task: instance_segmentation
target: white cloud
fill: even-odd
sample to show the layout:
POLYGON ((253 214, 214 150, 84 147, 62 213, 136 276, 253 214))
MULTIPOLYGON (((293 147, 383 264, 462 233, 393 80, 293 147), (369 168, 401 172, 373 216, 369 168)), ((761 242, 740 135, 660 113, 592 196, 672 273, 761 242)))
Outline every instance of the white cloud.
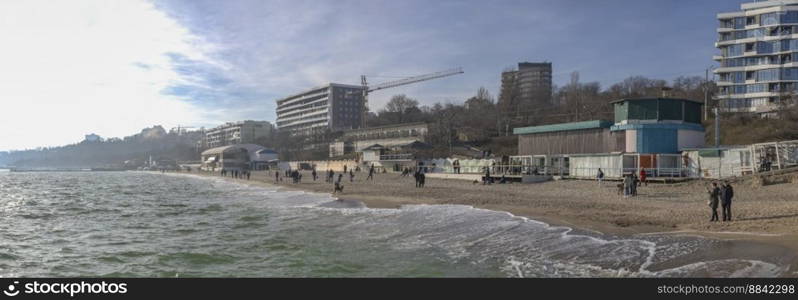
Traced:
POLYGON ((0 1, 0 36, 3 42, 0 50, 0 150, 17 149, 66 144, 80 141, 84 135, 93 132, 105 137, 127 136, 144 127, 160 124, 166 127, 201 123, 203 111, 177 98, 160 94, 167 86, 191 81, 173 70, 166 53, 178 53, 191 59, 215 65, 223 69, 228 67, 210 59, 206 54, 214 49, 146 1, 95 1, 0 1))

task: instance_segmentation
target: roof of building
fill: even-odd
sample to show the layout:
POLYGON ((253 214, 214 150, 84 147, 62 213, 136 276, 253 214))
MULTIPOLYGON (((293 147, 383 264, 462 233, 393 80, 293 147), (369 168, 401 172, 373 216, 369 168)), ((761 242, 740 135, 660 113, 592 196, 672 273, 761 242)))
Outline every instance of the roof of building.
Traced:
POLYGON ((517 135, 542 133, 551 132, 565 131, 578 130, 602 128, 610 128, 613 124, 613 122, 604 120, 591 120, 593 121, 588 121, 568 123, 553 124, 549 125, 515 128, 513 129, 513 133, 517 135))
POLYGON ((387 149, 385 147, 379 144, 376 144, 372 145, 361 150, 364 151, 371 151, 387 149))
POLYGON ((243 149, 251 153, 265 149, 265 147, 255 144, 233 144, 235 145, 222 146, 209 149, 202 152, 201 155, 210 155, 224 153, 222 152, 236 151, 240 149, 243 149))
POLYGON ((297 97, 306 94, 320 90, 326 89, 330 87, 342 87, 349 88, 364 89, 365 87, 361 85, 340 84, 338 83, 329 83, 324 85, 315 87, 301 91, 285 97, 274 100, 278 103, 282 101, 297 97))
POLYGON ((256 153, 261 154, 278 154, 277 152, 271 149, 262 149, 257 151, 256 152, 256 153))
POLYGON ((676 100, 690 102, 696 103, 702 105, 704 104, 703 101, 693 100, 694 99, 678 98, 670 98, 656 97, 653 97, 649 98, 625 98, 612 101, 608 102, 612 104, 620 102, 633 101, 655 100, 676 100))
POLYGON ((222 146, 208 149, 202 152, 201 155, 208 155, 219 154, 225 152, 234 151, 243 149, 242 147, 238 147, 235 145, 229 145, 227 146, 222 146))
POLYGON ((402 148, 421 149, 429 149, 433 147, 429 144, 419 141, 414 141, 409 143, 393 146, 395 148, 402 148))

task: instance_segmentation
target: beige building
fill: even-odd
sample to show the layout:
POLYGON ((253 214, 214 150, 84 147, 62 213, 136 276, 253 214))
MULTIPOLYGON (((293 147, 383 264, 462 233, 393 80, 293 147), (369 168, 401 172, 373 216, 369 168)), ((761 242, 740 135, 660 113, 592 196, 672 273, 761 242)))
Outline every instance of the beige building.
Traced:
POLYGON ((255 143, 257 139, 264 137, 268 137, 272 135, 274 131, 273 125, 267 121, 259 121, 245 120, 247 121, 229 122, 217 127, 207 130, 200 146, 204 149, 236 144, 250 144, 255 143))
POLYGON ((425 142, 428 130, 428 124, 421 122, 419 123, 409 123, 368 128, 346 131, 341 138, 330 144, 330 157, 334 157, 352 153, 357 153, 368 147, 377 144, 387 148, 406 145, 416 142, 425 142))

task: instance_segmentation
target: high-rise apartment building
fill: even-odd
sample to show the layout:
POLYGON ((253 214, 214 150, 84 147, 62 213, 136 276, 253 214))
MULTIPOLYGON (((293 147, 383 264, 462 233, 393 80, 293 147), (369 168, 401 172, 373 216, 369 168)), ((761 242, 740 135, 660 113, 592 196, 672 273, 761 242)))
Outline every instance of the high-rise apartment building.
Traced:
POLYGON ((301 135, 307 135, 312 133, 329 129, 335 131, 360 128, 364 117, 365 103, 362 86, 331 83, 325 86, 314 88, 307 91, 277 100, 277 126, 279 130, 301 135))
POLYGON ((538 108, 542 105, 547 105, 551 104, 552 89, 552 64, 549 62, 536 63, 526 62, 520 62, 517 69, 504 71, 502 75, 501 93, 498 105, 506 111, 517 111, 522 113, 534 108, 538 108))
POLYGON ((719 21, 717 47, 721 54, 712 57, 721 64, 715 71, 719 91, 715 98, 721 110, 729 112, 748 112, 764 114, 769 113, 776 109, 784 99, 795 92, 798 79, 798 63, 796 63, 798 48, 798 0, 772 0, 745 3, 741 4, 741 11, 720 13, 716 16, 719 21))

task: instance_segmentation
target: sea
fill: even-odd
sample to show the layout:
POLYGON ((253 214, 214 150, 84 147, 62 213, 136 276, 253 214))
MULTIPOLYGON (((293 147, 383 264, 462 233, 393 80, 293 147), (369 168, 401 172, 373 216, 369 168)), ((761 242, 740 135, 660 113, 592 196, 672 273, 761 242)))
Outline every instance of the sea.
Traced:
POLYGON ((731 257, 715 260, 687 259, 715 245, 718 241, 696 237, 676 237, 668 235, 648 235, 620 237, 556 226, 503 212, 458 205, 410 205, 395 209, 369 209, 359 202, 338 200, 329 195, 234 183, 224 179, 183 174, 135 172, 0 172, 0 277, 709 277, 771 277, 783 275, 789 267, 773 262, 731 257))

